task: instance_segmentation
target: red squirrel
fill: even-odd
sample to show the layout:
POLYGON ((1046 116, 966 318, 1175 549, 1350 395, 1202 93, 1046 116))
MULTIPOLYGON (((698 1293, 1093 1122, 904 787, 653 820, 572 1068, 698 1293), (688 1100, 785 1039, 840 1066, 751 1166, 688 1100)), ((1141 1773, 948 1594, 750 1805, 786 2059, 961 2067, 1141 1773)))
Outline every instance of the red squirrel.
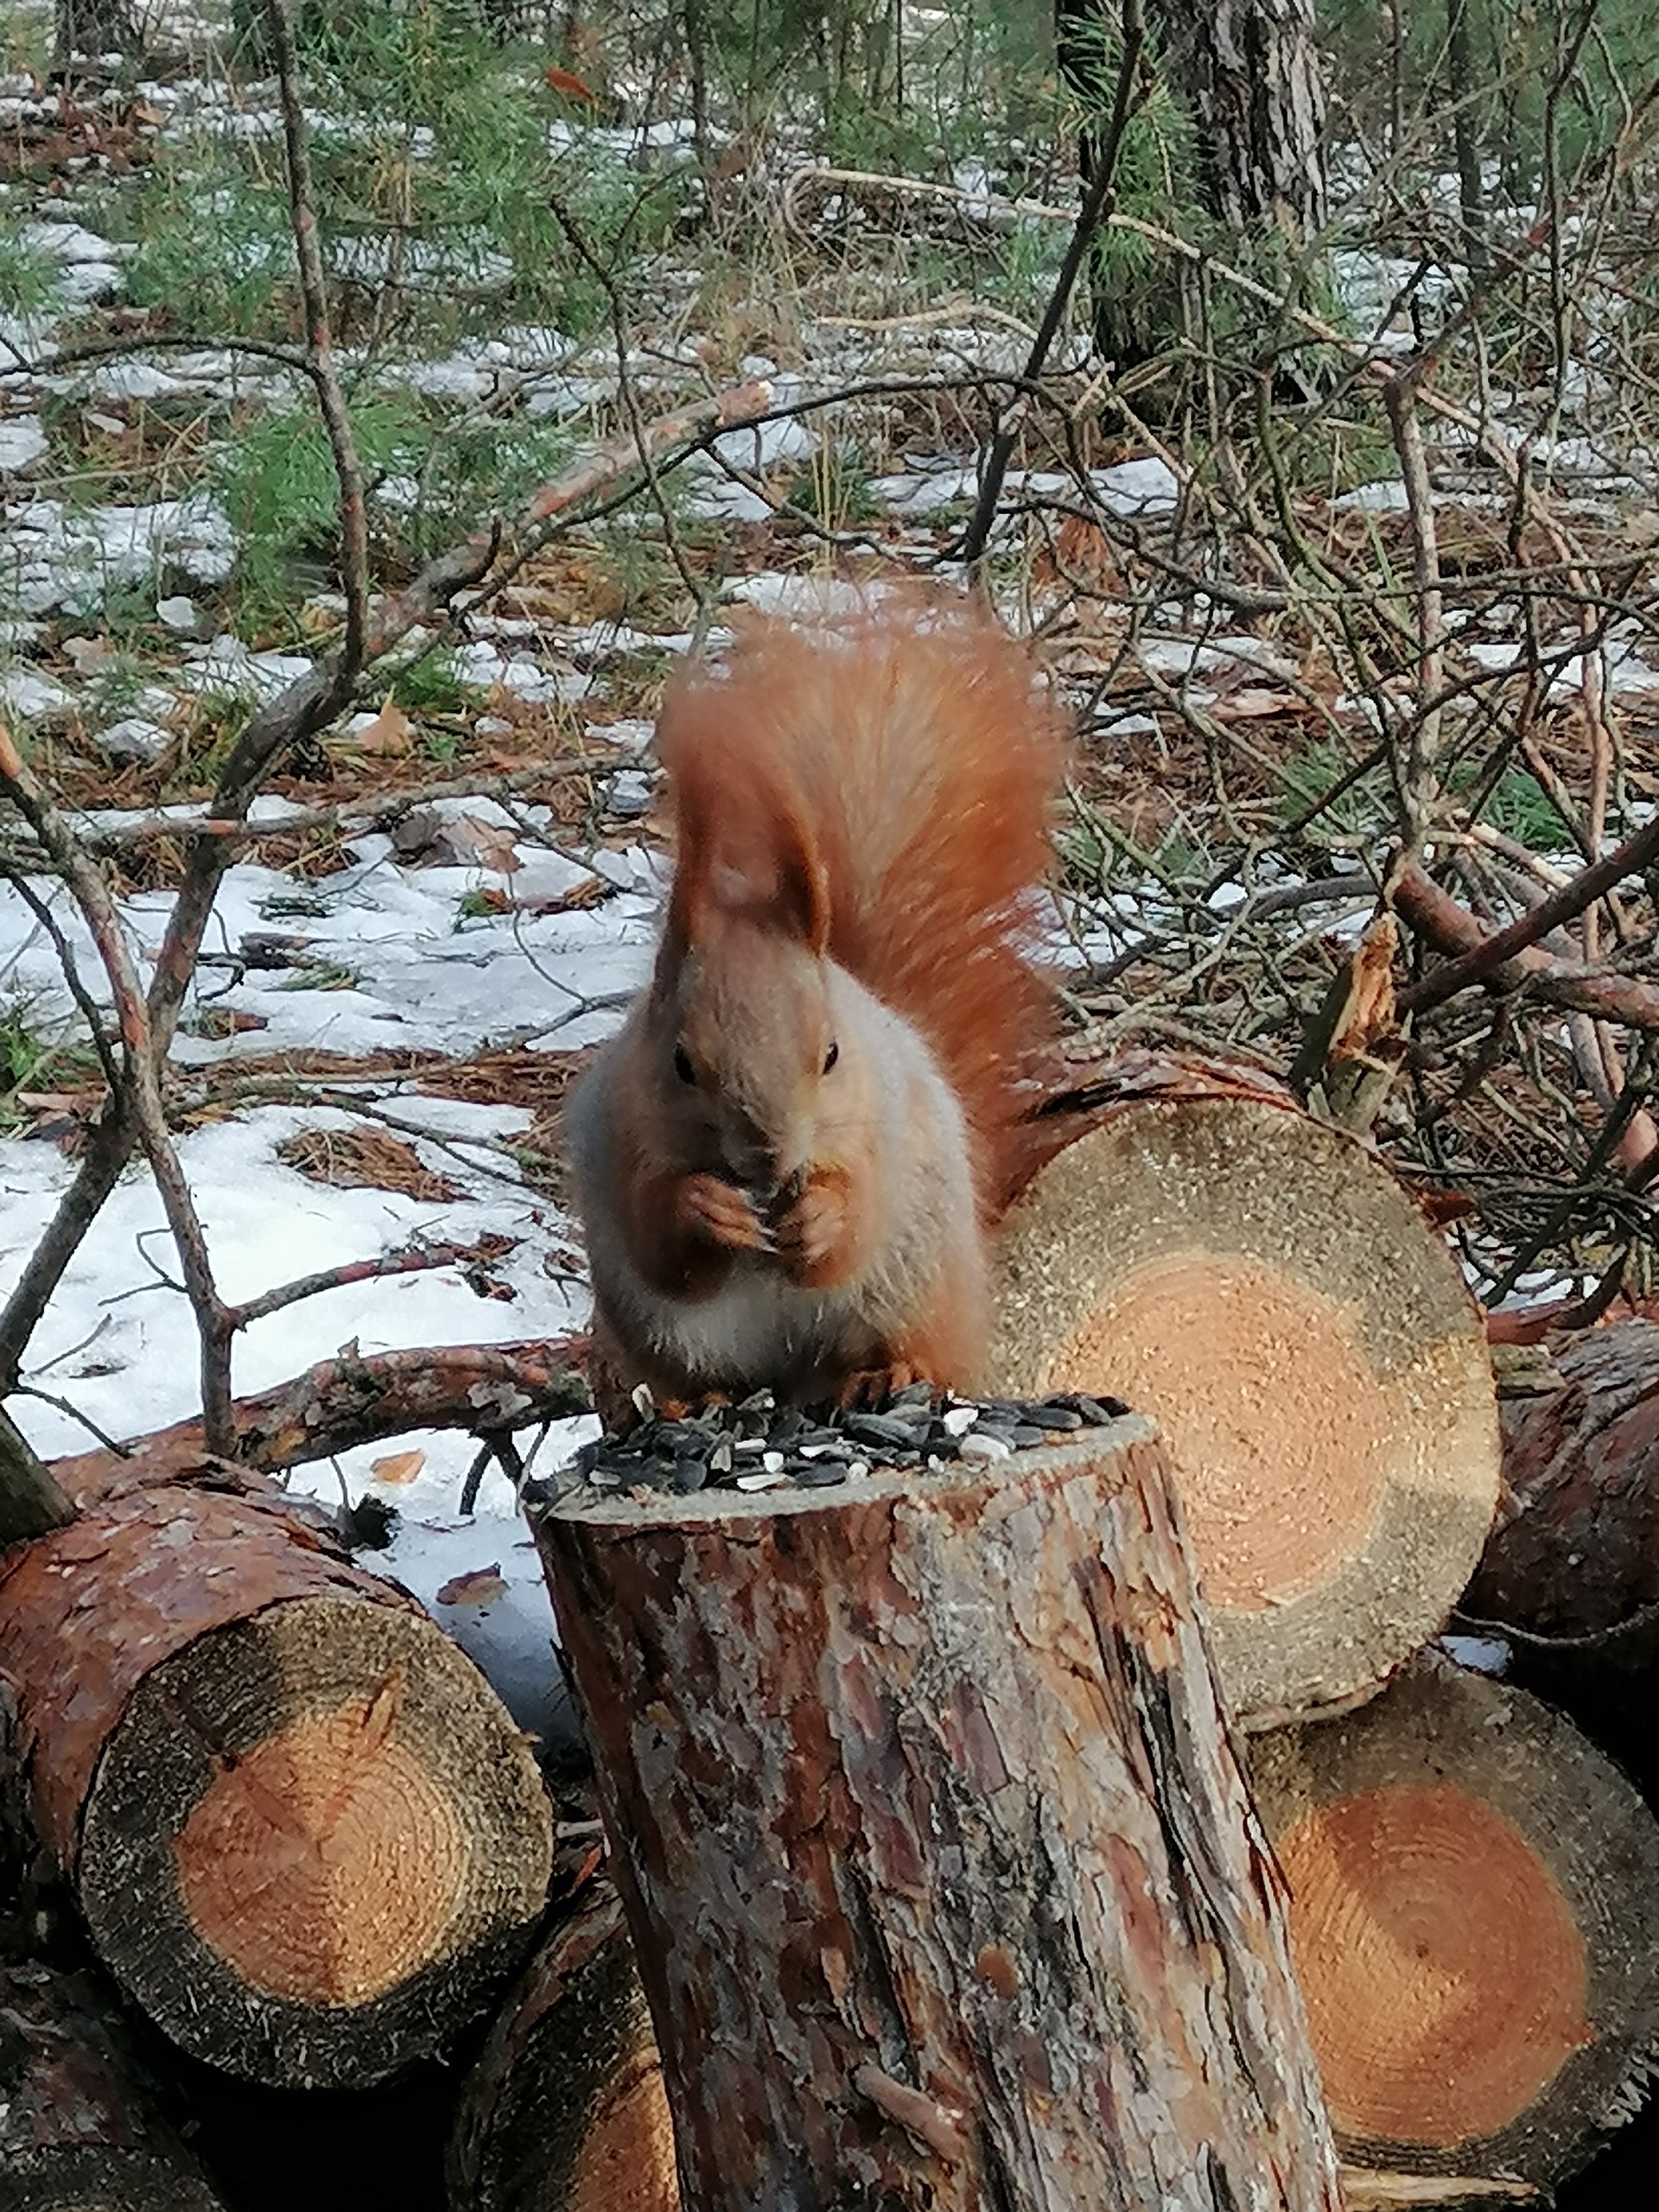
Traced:
POLYGON ((1058 720, 1023 652, 965 601, 909 600, 804 628, 754 621, 721 664, 683 671, 668 688, 657 732, 676 831, 676 868, 652 982, 571 1096, 566 1126, 595 1296, 592 1365, 598 1410, 614 1422, 642 1381, 661 1404, 771 1388, 785 1401, 874 1400, 916 1379, 954 1389, 971 1382, 989 1335, 987 1221, 1024 1101, 1024 1080, 1050 1026, 1051 995, 1019 949, 1028 895, 1050 859, 1047 812, 1063 758, 1058 720))

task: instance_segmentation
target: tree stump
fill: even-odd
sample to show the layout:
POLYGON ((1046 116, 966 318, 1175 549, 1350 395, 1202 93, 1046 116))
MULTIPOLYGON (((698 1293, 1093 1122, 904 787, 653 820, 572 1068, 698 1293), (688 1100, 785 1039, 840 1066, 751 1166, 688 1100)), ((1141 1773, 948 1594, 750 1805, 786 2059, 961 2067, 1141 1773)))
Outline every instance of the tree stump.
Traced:
POLYGON ((1134 1419, 1001 1462, 1001 1471, 854 1475, 836 1489, 569 1497, 537 1523, 563 1642, 587 1713, 617 1871, 662 2051, 686 2212, 881 2204, 893 2212, 1026 2212, 1058 2204, 1166 2212, 1335 2212, 1335 2174, 1287 1960, 1275 1884, 1216 1700, 1162 1456, 1146 1422, 1134 1419))
POLYGON ((1252 1782, 1290 1891, 1293 1949, 1331 2119, 1344 2158, 1396 2171, 1552 2184, 1584 2162, 1635 2109, 1659 2050, 1659 1825, 1627 1780, 1565 1719, 1524 1693, 1427 1654, 1382 1697, 1351 1716, 1256 1738, 1249 1749, 1252 1782))
POLYGON ((1173 1458, 1211 1624, 1216 1673, 1230 1713, 1249 1728, 1349 1706, 1370 1694, 1443 1625, 1479 1555, 1497 1501, 1499 1450, 1493 1388, 1480 1318, 1441 1236, 1362 1144, 1304 1116, 1264 1077, 1136 1058, 1033 1123, 1030 1179, 1002 1226, 989 1387, 1023 1397, 1065 1389, 1115 1396, 1154 1416, 1173 1458))
POLYGON ((0 2212, 222 2212, 221 2202, 157 2107, 155 2087, 124 2024, 89 1975, 57 1974, 40 1965, 0 1965, 0 2212))
POLYGON ((318 1527, 270 1498, 162 1488, 120 1498, 0 1560, 0 1663, 15 1681, 35 1826, 77 1892, 98 1950, 130 1995, 188 2051, 273 2085, 364 2084, 448 2046, 511 1972, 535 1928, 551 1866, 551 1813, 528 1747, 476 1669, 404 1592, 357 1568, 318 1527))
POLYGON ((446 2160, 446 2179, 453 2212, 679 2212, 673 2133, 652 2024, 619 1896, 603 1875, 590 1879, 543 1942, 505 2002, 463 2089, 446 2160))

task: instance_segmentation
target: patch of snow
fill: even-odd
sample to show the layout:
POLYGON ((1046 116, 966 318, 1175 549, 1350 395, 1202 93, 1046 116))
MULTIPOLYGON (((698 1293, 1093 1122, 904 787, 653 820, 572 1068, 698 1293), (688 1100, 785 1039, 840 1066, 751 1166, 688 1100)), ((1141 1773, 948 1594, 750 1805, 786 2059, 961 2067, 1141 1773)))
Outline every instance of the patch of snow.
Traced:
POLYGON ((264 702, 278 696, 288 685, 310 672, 313 664, 308 658, 269 651, 255 652, 233 635, 221 632, 207 645, 189 649, 191 658, 175 671, 175 679, 181 689, 197 694, 219 693, 264 702))
POLYGON ((766 571, 737 579, 728 587, 728 595, 769 613, 802 621, 851 613, 885 594, 880 582, 864 586, 844 579, 766 571))
POLYGON ((42 613, 56 608, 75 615, 98 610, 112 586, 157 577, 171 568, 200 585, 216 585, 226 581, 235 563, 234 537, 229 520, 217 503, 203 492, 179 499, 135 506, 99 506, 79 511, 53 499, 35 499, 13 511, 8 527, 0 533, 0 604, 9 604, 26 613, 42 613))
POLYGON ((17 237, 25 250, 41 253, 66 264, 108 264, 130 257, 135 250, 132 245, 111 242, 73 222, 54 219, 29 219, 22 225, 17 237))
POLYGON ((0 708, 22 722, 47 721, 72 710, 76 703, 75 696, 53 678, 23 669, 0 670, 0 708))
POLYGON ((1333 510, 1382 512, 1405 512, 1408 504, 1405 486, 1398 480, 1381 480, 1355 487, 1337 495, 1329 502, 1333 510))
POLYGON ((706 455, 696 455, 686 463, 684 474, 691 485, 686 500, 687 511, 701 518, 742 523, 766 523, 772 518, 772 506, 765 498, 745 485, 724 475, 712 459, 706 455))
POLYGON ((194 635, 200 627, 202 615, 194 601, 183 595, 172 595, 158 601, 156 608, 156 617, 166 627, 176 633, 186 636, 194 635))
POLYGON ((652 801, 652 779, 640 770, 624 770, 613 777, 605 798, 606 810, 613 817, 623 819, 638 819, 649 813, 652 801))
POLYGON ((175 743, 174 733, 155 722, 138 716, 129 716, 93 733, 93 741, 101 752, 118 760, 130 760, 150 766, 162 758, 175 743))
POLYGON ((1499 1678, 1509 1674, 1510 1647, 1501 1639, 1476 1637, 1446 1634, 1438 1639, 1440 1646, 1456 1664, 1469 1670, 1499 1678))
POLYGON ((1179 500, 1179 485, 1169 466, 1158 456, 1143 456, 1090 472, 1090 482, 1096 498, 1108 512, 1118 517, 1149 516, 1173 512, 1179 500))
POLYGON ((29 414, 0 422, 0 473, 21 473, 35 466, 48 452, 48 441, 39 416, 29 414))
POLYGON ((530 703, 572 703, 588 696, 595 682, 591 675, 572 671, 549 671, 526 655, 505 656, 486 639, 471 639, 456 647, 452 659, 461 681, 486 689, 497 685, 530 703))

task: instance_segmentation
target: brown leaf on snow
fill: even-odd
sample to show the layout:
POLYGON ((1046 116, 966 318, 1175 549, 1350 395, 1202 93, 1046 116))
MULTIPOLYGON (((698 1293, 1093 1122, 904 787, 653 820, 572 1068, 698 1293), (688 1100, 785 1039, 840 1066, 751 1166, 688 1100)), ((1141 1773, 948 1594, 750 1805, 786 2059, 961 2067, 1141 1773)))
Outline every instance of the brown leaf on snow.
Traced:
POLYGON ((357 750, 374 754, 400 754, 410 751, 412 737, 412 726, 409 715, 388 696, 371 722, 349 735, 347 741, 357 750))
POLYGON ((401 1192, 424 1202, 453 1202, 467 1196, 461 1186, 425 1166, 411 1144, 385 1132, 358 1126, 346 1130, 314 1129, 299 1132, 277 1146, 277 1155, 286 1164, 315 1181, 337 1188, 369 1187, 401 1192))
POLYGON ((483 1606, 496 1602, 506 1593, 506 1586, 497 1562, 487 1567, 463 1573, 447 1582, 436 1592, 436 1602, 441 1605, 483 1606))
POLYGON ((384 1484, 397 1485, 412 1483, 425 1466, 426 1456, 423 1450, 414 1449, 380 1457, 371 1463, 371 1474, 375 1481, 384 1484))

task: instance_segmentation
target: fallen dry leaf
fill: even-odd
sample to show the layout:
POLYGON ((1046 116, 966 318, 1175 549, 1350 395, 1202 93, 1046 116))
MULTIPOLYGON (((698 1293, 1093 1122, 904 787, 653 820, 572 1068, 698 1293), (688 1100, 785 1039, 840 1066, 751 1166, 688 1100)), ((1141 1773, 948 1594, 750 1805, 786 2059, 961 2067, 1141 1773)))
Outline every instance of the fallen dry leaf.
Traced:
POLYGON ((505 1594, 506 1586, 500 1573, 499 1561, 487 1567, 463 1573, 447 1582, 436 1592, 436 1602, 441 1605, 483 1606, 496 1602, 505 1594))
POLYGON ((414 1449, 380 1457, 371 1463, 371 1472, 374 1480, 384 1484, 397 1485, 412 1483, 425 1466, 426 1456, 423 1450, 414 1449))
POLYGON ((410 751, 413 730, 409 715, 388 696, 370 723, 349 736, 348 742, 357 750, 374 754, 398 754, 410 751))

